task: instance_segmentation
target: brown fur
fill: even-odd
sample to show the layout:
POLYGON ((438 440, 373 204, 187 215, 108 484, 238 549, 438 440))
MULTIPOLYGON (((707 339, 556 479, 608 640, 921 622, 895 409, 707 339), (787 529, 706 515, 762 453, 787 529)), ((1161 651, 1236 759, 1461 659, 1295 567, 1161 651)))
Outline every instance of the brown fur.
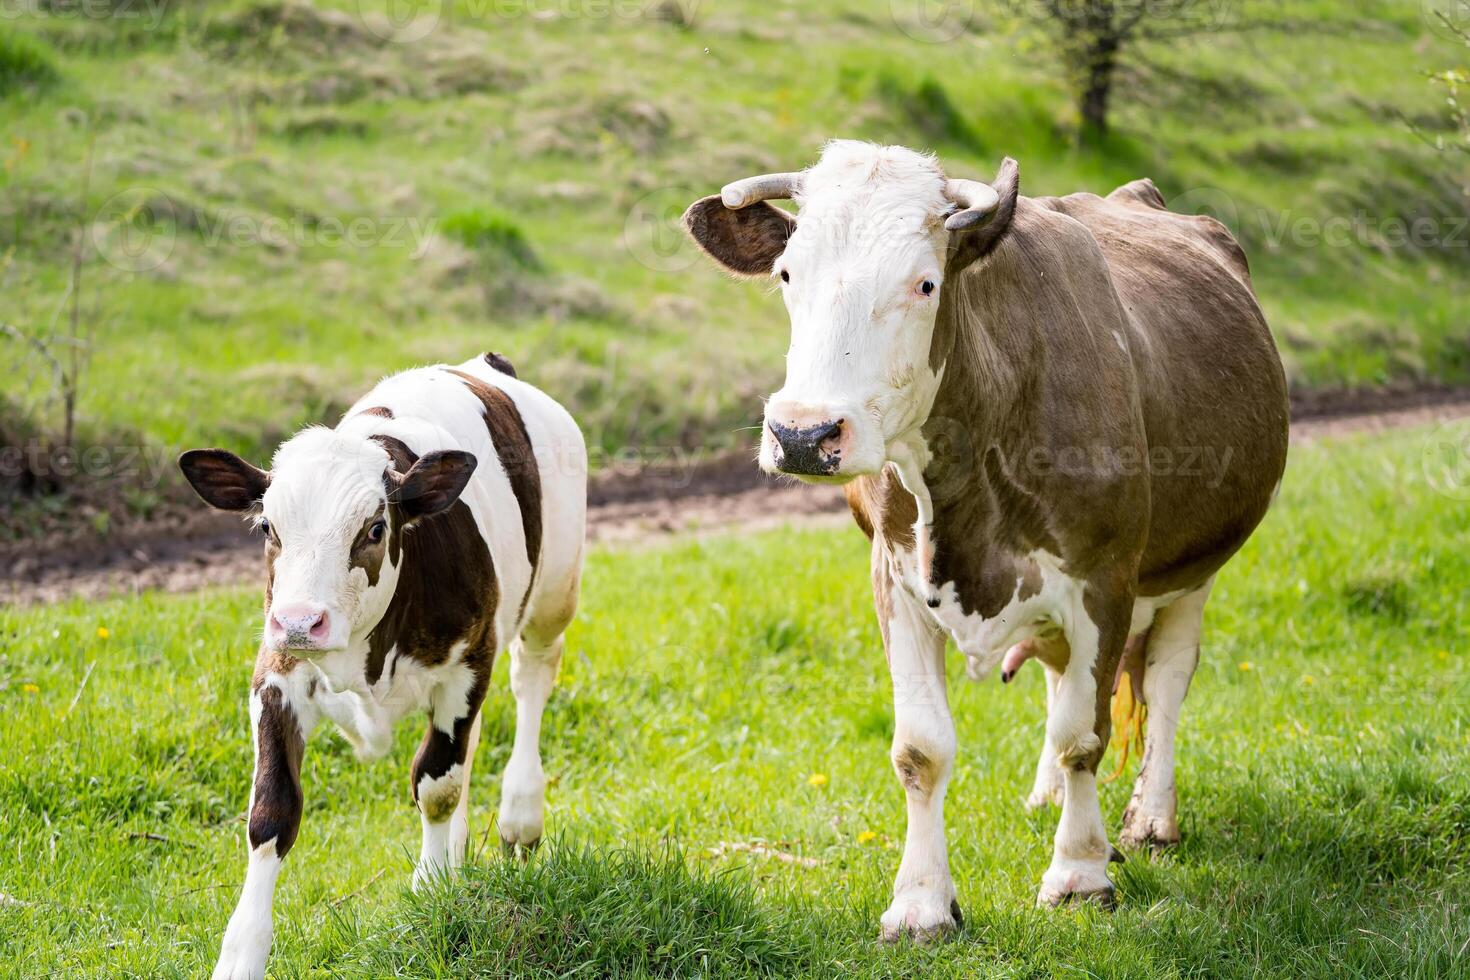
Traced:
POLYGON ((785 251, 787 241, 796 228, 796 220, 787 212, 767 202, 760 202, 738 210, 727 209, 716 194, 697 201, 686 210, 683 219, 686 229, 698 246, 726 269, 738 275, 749 276, 770 275, 774 261, 785 251))
MULTIPOLYGON (((284 858, 294 844, 299 827, 304 801, 300 780, 300 769, 304 751, 304 742, 297 717, 278 688, 262 685, 258 678, 255 689, 262 705, 257 730, 257 756, 254 797, 247 830, 250 846, 255 848, 274 840, 277 857, 284 858)), ((261 661, 281 656, 263 651, 261 661)), ((263 676, 258 665, 257 677, 263 676)))
POLYGON ((514 403, 504 392, 468 374, 451 369, 483 403, 485 421, 492 442, 508 477, 520 510, 528 558, 532 571, 531 580, 521 601, 518 622, 522 619, 532 590, 539 561, 543 534, 540 471, 524 421, 514 403))

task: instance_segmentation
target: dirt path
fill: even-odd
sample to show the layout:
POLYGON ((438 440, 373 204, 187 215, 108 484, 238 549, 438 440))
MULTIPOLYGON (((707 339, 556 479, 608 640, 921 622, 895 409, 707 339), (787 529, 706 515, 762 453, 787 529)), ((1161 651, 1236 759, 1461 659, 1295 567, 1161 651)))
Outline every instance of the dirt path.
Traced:
MULTIPOLYGON (((71 597, 98 598, 153 589, 176 592, 256 580, 261 573, 260 545, 234 517, 196 510, 170 516, 156 525, 100 544, 33 544, 0 552, 0 566, 8 570, 0 584, 0 602, 23 604, 56 602, 71 597)), ((840 520, 846 509, 841 489, 774 481, 761 475, 751 460, 742 456, 720 459, 684 472, 658 471, 601 477, 589 489, 589 536, 594 542, 615 546, 635 546, 681 534, 710 532, 737 527, 756 531, 823 514, 823 520, 840 520)), ((1377 398, 1372 406, 1323 403, 1301 406, 1293 426, 1293 442, 1307 442, 1353 434, 1419 426, 1470 415, 1470 391, 1433 391, 1377 398)))

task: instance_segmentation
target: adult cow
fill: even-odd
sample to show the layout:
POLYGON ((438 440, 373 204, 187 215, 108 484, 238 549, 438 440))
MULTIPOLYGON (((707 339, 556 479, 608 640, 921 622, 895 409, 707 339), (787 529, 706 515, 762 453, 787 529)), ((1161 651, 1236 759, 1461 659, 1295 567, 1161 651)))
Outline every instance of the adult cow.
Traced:
POLYGON ((461 864, 467 840, 468 790, 484 700, 497 651, 510 649, 510 685, 518 706, 514 742, 502 784, 498 832, 510 848, 535 846, 542 834, 545 779, 539 752, 541 718, 556 677, 565 630, 577 605, 584 530, 586 458, 582 435, 569 414, 546 394, 517 378, 506 359, 490 354, 456 366, 438 365, 389 376, 351 409, 335 429, 309 427, 279 447, 268 473, 219 448, 186 452, 179 462, 192 487, 213 507, 256 516, 266 554, 265 627, 249 698, 256 761, 247 830, 250 851, 244 886, 223 940, 214 980, 263 978, 272 936, 272 897, 282 863, 297 837, 304 806, 301 766, 306 740, 319 721, 333 721, 364 759, 389 751, 395 723, 410 711, 427 710, 430 722, 413 764, 410 788, 422 820, 422 846, 413 882, 461 864))
POLYGON ((766 404, 759 464, 804 480, 843 483, 857 522, 872 539, 872 581, 896 699, 892 761, 907 796, 908 836, 882 935, 925 939, 953 929, 960 917, 946 852, 942 805, 957 746, 945 690, 945 636, 952 637, 977 679, 1012 651, 1008 668, 1035 653, 1048 667, 1048 721, 1032 803, 1060 798, 1063 809, 1038 903, 1114 899, 1106 865, 1114 857, 1099 809, 1095 774, 1110 732, 1109 696, 1126 647, 1137 653, 1150 720, 1143 765, 1122 827, 1124 843, 1165 845, 1177 840, 1172 745, 1178 712, 1197 661, 1202 612, 1214 576, 1260 522, 1281 479, 1287 447, 1288 410, 1283 368, 1252 292, 1243 251, 1218 221, 1170 213, 1150 181, 1138 180, 1102 198, 1089 194, 1033 199, 1018 195, 1018 165, 1007 158, 993 183, 946 178, 933 157, 900 148, 838 140, 806 171, 741 179, 689 207, 684 224, 702 249, 737 276, 776 276, 793 325, 785 385, 766 404), (796 216, 765 202, 785 197, 798 202, 796 216))

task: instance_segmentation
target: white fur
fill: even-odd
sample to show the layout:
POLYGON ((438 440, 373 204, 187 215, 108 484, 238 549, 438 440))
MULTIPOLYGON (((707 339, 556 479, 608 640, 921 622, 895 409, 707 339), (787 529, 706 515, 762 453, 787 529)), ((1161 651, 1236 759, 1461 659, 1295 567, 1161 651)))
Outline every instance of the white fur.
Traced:
POLYGON ((1202 587, 1182 597, 1160 611, 1148 640, 1142 693, 1149 709, 1143 760, 1125 818, 1123 838, 1127 845, 1175 842, 1179 836, 1174 769, 1174 746, 1180 711, 1198 662, 1203 610, 1213 584, 1213 578, 1202 587))
MULTIPOLYGON (((943 281, 948 236, 942 218, 953 206, 944 196, 945 179, 934 157, 903 148, 848 141, 830 142, 817 163, 804 173, 797 228, 772 272, 790 276, 780 288, 792 322, 785 383, 768 401, 767 418, 778 421, 787 415, 841 419, 853 430, 837 476, 876 473, 891 456, 890 446, 916 432, 930 412, 939 381, 927 362, 943 281), (931 295, 922 295, 916 287, 925 278, 936 285, 931 295)), ((768 471, 775 468, 773 436, 765 431, 759 461, 768 471)))
POLYGON ((221 952, 212 976, 213 980, 262 980, 273 936, 272 903, 274 888, 282 863, 276 852, 276 843, 273 838, 253 850, 248 861, 246 879, 236 908, 229 921, 222 943, 221 952))
POLYGON ((957 896, 948 865, 943 806, 956 749, 955 727, 948 707, 944 664, 945 638, 926 617, 922 603, 899 588, 893 591, 893 613, 888 626, 889 661, 894 693, 895 727, 892 752, 896 764, 908 747, 917 748, 936 764, 933 783, 918 789, 906 786, 907 828, 903 857, 894 884, 894 900, 881 919, 883 936, 890 940, 906 933, 922 937, 954 925, 950 909, 957 896))

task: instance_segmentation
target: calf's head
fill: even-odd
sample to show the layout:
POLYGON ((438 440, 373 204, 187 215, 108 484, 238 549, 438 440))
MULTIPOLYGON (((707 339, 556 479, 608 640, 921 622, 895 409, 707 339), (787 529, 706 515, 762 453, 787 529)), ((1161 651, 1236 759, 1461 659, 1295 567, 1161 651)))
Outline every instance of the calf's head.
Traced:
POLYGON ((1018 194, 1015 161, 1007 160, 994 184, 946 178, 933 157, 904 148, 835 140, 808 171, 747 177, 690 206, 684 225, 698 245, 729 272, 746 277, 773 277, 778 283, 792 323, 785 384, 767 401, 760 452, 761 468, 816 482, 837 482, 880 471, 896 443, 916 434, 931 410, 944 364, 932 362, 931 348, 947 282, 994 246, 1009 226, 1018 194), (792 198, 799 207, 795 216, 766 202, 792 198))
POLYGON ((267 472, 222 449, 202 449, 185 452, 178 461, 185 476, 204 501, 219 509, 255 515, 257 527, 264 536, 268 570, 264 640, 272 648, 311 651, 339 650, 370 632, 386 612, 402 569, 399 536, 418 522, 452 507, 475 469, 476 457, 461 451, 430 452, 414 460, 397 440, 346 437, 325 428, 309 428, 281 446, 267 472))

